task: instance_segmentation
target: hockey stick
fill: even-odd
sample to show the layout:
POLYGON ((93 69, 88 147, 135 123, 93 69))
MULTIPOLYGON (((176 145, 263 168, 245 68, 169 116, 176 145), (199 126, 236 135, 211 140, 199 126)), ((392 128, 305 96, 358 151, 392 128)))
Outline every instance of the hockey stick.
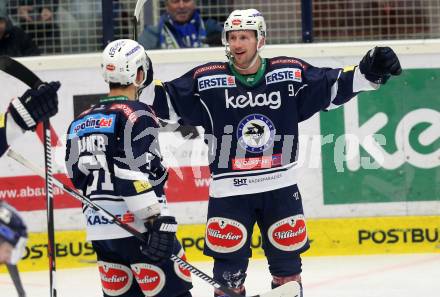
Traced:
POLYGON ((51 137, 51 133, 49 120, 43 122, 43 126, 45 161, 45 165, 46 169, 45 176, 47 210, 48 245, 48 253, 50 272, 50 297, 57 297, 57 292, 55 284, 56 263, 55 252, 55 243, 54 220, 54 192, 52 164, 52 156, 51 137))
MULTIPOLYGON (((56 297, 55 276, 56 271, 55 250, 54 220, 53 199, 53 185, 52 162, 51 133, 49 120, 43 121, 43 135, 44 141, 45 163, 46 170, 45 177, 47 212, 48 244, 48 253, 50 273, 50 297, 56 297)), ((18 79, 33 89, 37 89, 42 83, 42 82, 35 73, 19 62, 7 56, 0 56, 0 70, 18 79)))
POLYGON ((141 11, 144 5, 148 0, 138 0, 135 7, 134 14, 132 18, 133 34, 133 40, 137 40, 138 30, 137 32, 137 27, 139 20, 141 11))
POLYGON ((6 264, 8 270, 15 287, 17 291, 19 297, 26 297, 26 294, 23 287, 19 273, 18 269, 16 265, 6 264))
MULTIPOLYGON (((53 180, 55 185, 83 203, 84 204, 96 211, 100 211, 104 214, 113 222, 137 238, 142 242, 145 243, 145 239, 144 235, 135 229, 121 221, 105 209, 98 205, 88 198, 69 187, 55 177, 53 180)), ((231 297, 244 297, 236 293, 228 287, 221 284, 206 274, 179 257, 172 255, 170 259, 181 266, 182 268, 187 269, 192 273, 206 282, 215 288, 222 291, 231 297)), ((289 282, 281 286, 268 292, 258 295, 250 296, 253 297, 300 297, 300 285, 296 282, 289 282)), ((16 152, 11 149, 9 149, 7 153, 8 156, 24 166, 44 178, 44 171, 36 165, 32 163, 16 152)))
POLYGON ((28 86, 35 89, 39 87, 41 83, 41 81, 32 71, 22 64, 8 56, 0 56, 0 70, 16 78, 24 83, 28 86))

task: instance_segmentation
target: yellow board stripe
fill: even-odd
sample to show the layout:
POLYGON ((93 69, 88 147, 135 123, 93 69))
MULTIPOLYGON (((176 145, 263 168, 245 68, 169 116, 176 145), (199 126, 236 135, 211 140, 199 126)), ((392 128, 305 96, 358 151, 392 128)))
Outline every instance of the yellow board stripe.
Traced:
MULTIPOLYGON (((307 221, 307 226, 311 247, 303 256, 319 256, 404 253, 440 253, 440 216, 434 216, 406 217, 401 217, 351 218, 337 219, 312 219, 307 221)), ((56 235, 57 249, 57 267, 64 268, 82 267, 88 265, 96 259, 90 243, 85 242, 85 231, 57 231, 56 235)), ((199 225, 180 225, 178 231, 178 238, 185 248, 188 261, 206 261, 211 259, 203 255, 205 225, 199 225)), ((33 233, 30 237, 25 258, 19 264, 19 268, 24 271, 48 269, 48 265, 46 249, 47 237, 46 233, 33 233)), ((253 258, 264 258, 260 233, 257 227, 255 227, 251 243, 253 252, 253 258)), ((0 272, 5 272, 5 268, 0 268, 0 272)))

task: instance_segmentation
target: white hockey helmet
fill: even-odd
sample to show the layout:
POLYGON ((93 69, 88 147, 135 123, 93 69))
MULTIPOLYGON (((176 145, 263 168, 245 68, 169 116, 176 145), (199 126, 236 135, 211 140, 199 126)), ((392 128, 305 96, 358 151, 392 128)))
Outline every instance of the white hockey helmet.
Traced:
MULTIPOLYGON (((228 17, 224 24, 224 29, 222 33, 222 42, 227 48, 229 45, 227 39, 228 32, 238 30, 252 30, 256 31, 257 35, 257 42, 259 46, 261 40, 266 37, 266 24, 263 16, 258 10, 254 9, 247 9, 245 10, 234 10, 228 17)), ((264 43, 256 50, 260 51, 264 47, 264 43)))
POLYGON ((147 72, 150 67, 149 63, 149 59, 142 45, 133 40, 127 39, 119 39, 109 43, 103 51, 101 67, 104 80, 108 83, 118 83, 122 85, 128 85, 133 84, 138 87, 143 85, 147 78, 147 72), (144 72, 144 78, 142 82, 136 82, 137 72, 140 67, 144 72))

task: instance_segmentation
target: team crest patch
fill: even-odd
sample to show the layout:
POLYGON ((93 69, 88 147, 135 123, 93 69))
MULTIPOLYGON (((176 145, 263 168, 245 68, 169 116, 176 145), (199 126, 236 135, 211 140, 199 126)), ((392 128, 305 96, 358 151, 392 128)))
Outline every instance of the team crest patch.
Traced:
POLYGON ((140 287, 143 293, 147 296, 154 296, 158 294, 164 287, 166 282, 165 274, 163 270, 157 266, 145 263, 138 263, 136 264, 132 264, 131 267, 136 280, 140 287))
POLYGON ((230 219, 219 217, 213 217, 208 220, 206 227, 205 242, 210 249, 216 252, 221 253, 228 253, 236 251, 240 249, 245 243, 247 239, 247 231, 244 225, 237 221, 230 219))
POLYGON ((241 120, 238 126, 237 133, 237 138, 240 145, 244 149, 249 152, 254 153, 258 153, 263 152, 272 147, 274 141, 276 130, 274 125, 272 121, 267 117, 261 114, 253 114, 248 116, 247 116, 241 120))
POLYGON ((294 216, 288 217, 276 222, 268 228, 268 238, 272 245, 281 250, 286 251, 295 251, 299 249, 305 245, 307 241, 307 233, 306 228, 305 219, 303 215, 298 215, 294 216))

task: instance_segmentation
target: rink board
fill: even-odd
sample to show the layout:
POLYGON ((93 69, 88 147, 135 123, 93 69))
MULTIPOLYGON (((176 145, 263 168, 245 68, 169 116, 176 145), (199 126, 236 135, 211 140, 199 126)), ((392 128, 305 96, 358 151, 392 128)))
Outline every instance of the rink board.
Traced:
MULTIPOLYGON (((416 217, 391 217, 343 219, 310 219, 307 223, 307 228, 312 248, 303 255, 307 256, 361 255, 372 254, 421 253, 440 253, 440 216, 428 216, 416 217)), ((57 268, 72 268, 93 265, 96 258, 90 242, 85 242, 85 231, 58 231, 56 235, 57 249, 57 268)), ((210 260, 203 253, 205 225, 179 225, 178 236, 186 252, 188 261, 193 262, 210 260)), ((24 259, 19 263, 19 268, 25 271, 48 269, 48 265, 46 249, 47 237, 46 233, 31 233, 24 259)), ((264 257, 260 233, 256 226, 251 243, 254 258, 260 258, 264 257)), ((0 272, 5 272, 4 268, 0 272)))
MULTIPOLYGON (((283 55, 303 58, 315 66, 339 67, 356 64, 369 48, 379 44, 392 46, 398 54, 404 70, 401 76, 392 78, 386 86, 374 92, 361 94, 342 107, 327 113, 322 112, 301 123, 299 128, 298 183, 301 193, 304 211, 309 219, 330 218, 440 215, 440 58, 440 40, 416 40, 412 41, 398 41, 322 44, 279 45, 266 47, 262 55, 268 57, 283 55), (350 135, 358 137, 359 143, 351 141, 350 135)), ((63 143, 68 125, 76 115, 109 89, 100 75, 100 54, 57 56, 19 59, 45 81, 57 79, 63 83, 59 91, 59 113, 51 119, 54 132, 53 138, 61 141, 53 149, 53 171, 66 182, 64 163, 65 150, 63 143)), ((206 218, 209 187, 211 181, 208 166, 208 150, 201 137, 189 139, 179 132, 161 131, 159 141, 166 165, 171 169, 166 193, 170 208, 180 224, 203 224, 206 218)), ((44 232, 46 223, 44 180, 6 156, 0 160, 0 199, 4 199, 19 210, 27 223, 30 232, 44 232)), ((164 81, 178 77, 193 67, 205 62, 225 59, 223 48, 210 48, 175 51, 151 51, 151 58, 154 63, 155 77, 164 81)), ((55 226, 57 230, 77 230, 83 228, 84 220, 79 203, 56 187, 55 194, 55 226)), ((11 146, 20 154, 42 167, 45 158, 40 133, 28 133, 11 146)), ((4 100, 0 100, 0 110, 5 110, 11 97, 23 93, 26 87, 17 80, 0 72, 0 79, 5 87, 2 91, 4 100)))

